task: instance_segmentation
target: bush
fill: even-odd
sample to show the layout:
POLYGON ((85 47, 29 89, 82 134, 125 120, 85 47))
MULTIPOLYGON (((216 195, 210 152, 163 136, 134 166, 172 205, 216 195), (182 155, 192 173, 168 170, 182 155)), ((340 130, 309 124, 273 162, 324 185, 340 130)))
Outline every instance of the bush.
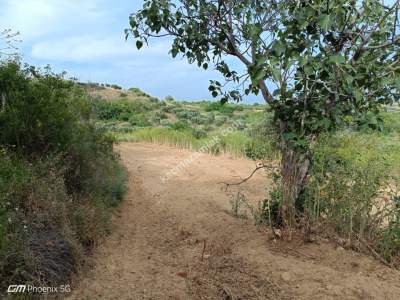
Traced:
POLYGON ((267 158, 270 155, 272 151, 270 145, 262 141, 254 140, 251 141, 246 143, 244 151, 245 152, 245 156, 253 160, 259 160, 267 158))
POLYGON ((207 119, 199 115, 200 116, 195 116, 191 118, 192 123, 200 125, 203 124, 207 124, 207 119))
POLYGON ((233 113, 237 108, 238 107, 232 104, 221 104, 221 102, 207 102, 205 107, 204 108, 205 111, 208 112, 217 111, 224 114, 228 115, 232 115, 233 113))
POLYGON ((193 135, 196 139, 200 139, 208 137, 207 136, 207 132, 203 130, 199 129, 194 129, 193 131, 193 135))
POLYGON ((132 101, 122 100, 110 102, 99 99, 93 99, 91 102, 94 111, 98 119, 103 120, 120 120, 125 121, 129 120, 130 116, 134 114, 138 114, 147 112, 151 110, 151 106, 139 101, 132 101))
POLYGON ((120 90, 123 88, 120 86, 115 84, 111 84, 110 87, 114 89, 120 90))
POLYGON ((113 140, 94 124, 90 117, 91 107, 83 91, 72 83, 52 73, 47 69, 44 73, 31 67, 22 68, 17 62, 3 62, 0 66, 0 90, 5 100, 0 111, 0 205, 0 290, 5 291, 7 286, 17 282, 54 285, 65 284, 84 261, 84 251, 95 244, 99 238, 109 231, 109 209, 117 205, 122 199, 125 189, 126 174, 113 150, 113 140), (46 243, 52 243, 53 247, 48 247, 46 243))
POLYGON ((174 112, 178 118, 178 119, 183 120, 191 120, 200 119, 201 117, 198 111, 187 110, 179 108, 175 108, 174 111, 174 112))
POLYGON ((217 116, 215 120, 215 124, 216 126, 220 126, 224 125, 227 121, 227 117, 223 116, 222 117, 218 116, 218 118, 217 116))
POLYGON ((181 131, 187 130, 191 128, 190 127, 188 123, 186 122, 178 121, 180 122, 176 122, 170 125, 170 128, 174 130, 181 131))
MULTIPOLYGON (((398 180, 392 178, 397 164, 393 164, 392 157, 395 153, 391 144, 387 144, 379 134, 367 134, 343 132, 335 136, 331 135, 321 138, 314 149, 314 162, 310 179, 304 199, 304 213, 312 224, 319 224, 346 238, 349 245, 356 247, 358 241, 369 244, 388 261, 393 261, 399 258, 398 254, 400 234, 398 222, 399 218, 398 204, 393 196, 388 202, 389 197, 382 191, 398 180)), ((399 144, 396 151, 400 150, 399 144)))
POLYGON ((141 97, 150 98, 150 96, 149 95, 138 88, 132 87, 134 88, 130 88, 129 91, 137 96, 141 97))
POLYGON ((151 124, 147 119, 144 114, 134 114, 136 115, 132 115, 129 119, 130 124, 134 126, 140 127, 144 127, 151 126, 151 124))

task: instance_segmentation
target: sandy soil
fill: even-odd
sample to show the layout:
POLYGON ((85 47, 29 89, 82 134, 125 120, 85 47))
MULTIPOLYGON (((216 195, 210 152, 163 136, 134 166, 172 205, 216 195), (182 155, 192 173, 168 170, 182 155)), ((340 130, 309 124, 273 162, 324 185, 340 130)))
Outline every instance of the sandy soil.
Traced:
MULTIPOLYGON (((203 154, 195 159, 191 165, 162 183, 160 176, 190 156, 192 152, 171 147, 138 143, 123 143, 117 147, 130 174, 129 190, 125 200, 114 221, 115 228, 112 234, 94 253, 95 267, 80 284, 72 295, 71 299, 400 299, 400 272, 387 268, 368 256, 349 251, 322 240, 312 243, 305 243, 300 240, 289 242, 271 240, 266 229, 257 228, 251 219, 235 218, 232 214, 229 196, 218 181, 234 181, 249 174, 254 168, 254 162, 225 156, 212 156, 203 154)), ((264 198, 269 180, 264 173, 258 173, 240 188, 252 204, 264 198)))

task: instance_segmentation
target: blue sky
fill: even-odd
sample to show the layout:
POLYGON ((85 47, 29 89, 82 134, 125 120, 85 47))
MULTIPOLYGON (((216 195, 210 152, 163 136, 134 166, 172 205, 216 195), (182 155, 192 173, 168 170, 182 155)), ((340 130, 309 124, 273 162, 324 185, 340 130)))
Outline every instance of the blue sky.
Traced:
POLYGON ((133 40, 125 41, 124 36, 124 29, 128 27, 128 18, 130 13, 135 11, 141 7, 143 0, 0 0, 0 8, 1 29, 10 28, 21 33, 19 38, 23 41, 17 45, 24 61, 34 65, 43 66, 50 64, 55 71, 67 71, 69 76, 77 77, 80 81, 87 81, 115 83, 126 87, 138 87, 155 96, 163 98, 169 94, 180 100, 199 100, 212 98, 208 91, 208 84, 210 79, 218 79, 218 75, 214 70, 205 71, 187 63, 186 59, 173 59, 168 55, 169 43, 166 39, 153 40, 151 44, 138 51, 135 46, 133 40))
MULTIPOLYGON (((189 65, 185 59, 172 59, 168 53, 170 42, 166 39, 153 40, 151 44, 138 51, 133 40, 125 41, 124 34, 124 29, 128 27, 129 14, 137 10, 141 7, 144 0, 0 0, 0 30, 10 28, 21 33, 19 37, 22 41, 18 45, 24 62, 39 66, 51 65, 56 72, 67 71, 69 75, 83 81, 115 83, 127 88, 132 87, 138 87, 151 94, 160 98, 171 95, 180 100, 196 100, 211 99, 208 89, 209 79, 219 79, 218 73, 212 70, 205 71, 194 65, 189 65)), ((255 96, 246 102, 263 101, 255 96)), ((385 4, 392 4, 394 0, 386 0, 385 4)))

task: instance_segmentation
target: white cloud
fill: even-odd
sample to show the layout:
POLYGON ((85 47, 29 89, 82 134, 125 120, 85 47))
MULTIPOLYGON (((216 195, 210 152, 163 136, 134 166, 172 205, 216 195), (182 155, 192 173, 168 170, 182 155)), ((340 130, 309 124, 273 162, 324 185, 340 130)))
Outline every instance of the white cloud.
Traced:
POLYGON ((31 56, 36 59, 77 62, 89 62, 111 57, 116 56, 126 55, 133 52, 134 48, 130 45, 121 40, 113 38, 98 38, 90 36, 82 36, 78 37, 74 37, 62 39, 49 40, 37 43, 32 46, 31 56))
POLYGON ((32 45, 31 56, 37 59, 70 62, 91 62, 98 61, 102 63, 108 63, 103 59, 108 59, 117 58, 123 62, 123 57, 133 57, 143 59, 148 62, 157 57, 162 56, 166 57, 169 47, 170 42, 166 40, 159 40, 150 47, 145 47, 140 51, 137 50, 135 45, 132 40, 125 41, 122 35, 118 37, 105 38, 88 35, 74 37, 53 39, 35 43, 32 45))
POLYGON ((0 17, 2 21, 1 27, 10 28, 21 33, 21 38, 25 41, 30 40, 50 34, 59 32, 64 30, 68 30, 89 24, 95 20, 99 20, 105 15, 103 8, 104 0, 37 0, 0 0, 0 8, 1 6, 0 17))

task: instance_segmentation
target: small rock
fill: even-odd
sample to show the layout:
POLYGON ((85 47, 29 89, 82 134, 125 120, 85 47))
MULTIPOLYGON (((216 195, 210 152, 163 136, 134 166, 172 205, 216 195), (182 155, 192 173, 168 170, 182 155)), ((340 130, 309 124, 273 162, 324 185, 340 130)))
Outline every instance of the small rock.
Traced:
POLYGON ((187 272, 178 272, 176 275, 183 278, 187 278, 188 275, 187 272))
POLYGON ((273 231, 274 235, 278 238, 281 238, 282 237, 282 233, 280 229, 273 229, 273 231))
POLYGON ((336 251, 344 251, 345 249, 343 247, 339 246, 336 248, 336 251))
POLYGON ((291 280, 291 276, 290 273, 286 272, 285 272, 281 274, 281 279, 286 282, 290 281, 291 280))

